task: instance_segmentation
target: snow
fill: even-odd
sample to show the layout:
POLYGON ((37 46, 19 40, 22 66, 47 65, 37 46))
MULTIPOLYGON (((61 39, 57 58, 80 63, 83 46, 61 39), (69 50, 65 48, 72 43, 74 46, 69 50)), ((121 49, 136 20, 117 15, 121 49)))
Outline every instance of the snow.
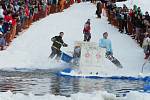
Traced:
POLYGON ((79 93, 71 95, 71 97, 58 96, 47 94, 43 96, 36 96, 31 93, 29 95, 19 94, 21 93, 13 94, 12 92, 8 91, 9 92, 0 93, 0 100, 21 100, 19 99, 24 100, 84 100, 85 96, 86 98, 86 100, 116 100, 116 99, 115 95, 107 93, 108 92, 104 92, 98 91, 100 92, 94 92, 91 94, 79 93))
POLYGON ((144 93, 133 91, 126 95, 128 96, 124 97, 116 97, 114 94, 108 93, 104 91, 100 91, 94 92, 90 94, 86 93, 85 95, 85 93, 81 93, 73 94, 69 97, 60 96, 56 96, 51 94, 46 94, 42 96, 32 95, 34 94, 30 93, 27 95, 19 93, 14 94, 10 91, 6 92, 1 92, 0 95, 0 100, 85 100, 85 96, 86 98, 86 100, 149 100, 150 96, 150 94, 148 93, 144 93))
POLYGON ((140 6, 143 13, 144 14, 147 10, 150 14, 149 10, 150 12, 150 6, 149 8, 150 2, 149 0, 128 0, 125 2, 120 2, 116 3, 118 7, 119 6, 123 6, 123 4, 126 4, 128 8, 131 8, 129 9, 133 8, 133 5, 137 5, 139 8, 140 6))
POLYGON ((150 94, 148 93, 142 93, 135 91, 130 93, 125 97, 126 98, 122 100, 149 100, 150 96, 150 94))

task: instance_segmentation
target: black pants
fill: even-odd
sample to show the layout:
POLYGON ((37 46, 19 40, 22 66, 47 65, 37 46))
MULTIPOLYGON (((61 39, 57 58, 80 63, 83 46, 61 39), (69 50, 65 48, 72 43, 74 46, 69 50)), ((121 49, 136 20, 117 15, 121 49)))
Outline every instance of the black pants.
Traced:
POLYGON ((123 30, 123 21, 121 20, 117 21, 119 22, 119 30, 122 34, 123 30))
POLYGON ((52 59, 52 57, 53 59, 56 54, 56 58, 55 59, 59 60, 61 55, 61 51, 53 47, 51 47, 52 52, 51 53, 49 57, 52 59))
POLYGON ((138 41, 141 47, 142 47, 143 42, 145 37, 144 33, 141 33, 139 37, 139 41, 138 41))
POLYGON ((122 28, 123 32, 125 27, 125 32, 128 33, 127 21, 123 21, 122 24, 122 28))
POLYGON ((101 12, 97 10, 96 11, 97 17, 100 18, 101 18, 101 12))
POLYGON ((91 34, 90 33, 86 34, 88 33, 84 33, 84 41, 85 41, 89 42, 91 38, 91 34))
POLYGON ((150 57, 150 45, 148 45, 147 49, 147 53, 150 57))

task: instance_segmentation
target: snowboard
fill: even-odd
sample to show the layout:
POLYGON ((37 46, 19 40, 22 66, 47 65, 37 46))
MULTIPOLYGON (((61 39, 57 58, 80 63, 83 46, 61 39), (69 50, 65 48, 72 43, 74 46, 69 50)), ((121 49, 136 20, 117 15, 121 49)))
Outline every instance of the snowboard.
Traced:
POLYGON ((123 68, 123 67, 119 60, 114 57, 115 56, 110 55, 106 55, 106 58, 112 62, 115 66, 119 68, 123 68))

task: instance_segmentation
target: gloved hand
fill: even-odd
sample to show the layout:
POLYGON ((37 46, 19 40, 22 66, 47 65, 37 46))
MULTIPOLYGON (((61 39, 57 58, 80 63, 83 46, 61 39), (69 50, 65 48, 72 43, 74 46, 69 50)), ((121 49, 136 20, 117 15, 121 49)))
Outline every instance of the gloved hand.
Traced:
POLYGON ((63 47, 67 47, 68 45, 69 44, 63 43, 63 47))
POLYGON ((83 34, 85 34, 85 31, 83 29, 83 34))

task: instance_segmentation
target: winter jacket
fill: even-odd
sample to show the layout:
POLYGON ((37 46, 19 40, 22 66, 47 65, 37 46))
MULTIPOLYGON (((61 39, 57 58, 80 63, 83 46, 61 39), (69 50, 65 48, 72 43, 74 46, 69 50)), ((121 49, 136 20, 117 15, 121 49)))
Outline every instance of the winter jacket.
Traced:
POLYGON ((148 37, 144 39, 142 47, 144 49, 144 53, 148 53, 148 49, 150 45, 150 38, 148 37))
POLYGON ((90 33, 91 27, 90 28, 90 23, 86 23, 84 26, 83 33, 86 34, 90 33))
POLYGON ((3 9, 0 9, 0 18, 3 18, 4 17, 3 12, 4 12, 3 9))
POLYGON ((121 19, 121 14, 118 12, 116 12, 116 17, 119 22, 121 19))
POLYGON ((150 38, 148 37, 144 39, 143 43, 143 47, 146 46, 150 45, 150 38))
POLYGON ((103 39, 105 38, 99 40, 99 47, 106 48, 106 52, 108 52, 113 53, 112 48, 111 40, 107 39, 103 39))
POLYGON ((122 14, 124 15, 124 21, 127 21, 128 17, 127 13, 122 14))
MULTIPOLYGON (((4 35, 0 35, 0 46, 5 46, 6 45, 6 41, 5 40, 4 35)), ((0 26, 0 32, 4 33, 2 32, 4 32, 1 25, 0 26)))
POLYGON ((146 20, 150 21, 150 16, 149 15, 145 15, 145 20, 146 20))
POLYGON ((11 17, 13 16, 5 16, 4 19, 5 21, 12 24, 12 26, 16 25, 16 20, 11 17))
POLYGON ((98 13, 102 13, 102 5, 99 1, 97 4, 97 11, 98 13))
POLYGON ((60 49, 62 46, 67 47, 67 44, 65 44, 61 36, 54 36, 56 37, 52 37, 51 39, 53 42, 52 47, 58 50, 60 50, 60 49))
POLYGON ((27 6, 25 9, 25 16, 28 17, 29 17, 30 11, 29 13, 29 8, 27 6))
POLYGON ((135 16, 134 15, 134 13, 133 12, 129 12, 128 16, 129 15, 131 17, 135 16))
POLYGON ((142 20, 136 18, 136 19, 134 23, 135 27, 140 28, 144 27, 143 26, 142 20))

